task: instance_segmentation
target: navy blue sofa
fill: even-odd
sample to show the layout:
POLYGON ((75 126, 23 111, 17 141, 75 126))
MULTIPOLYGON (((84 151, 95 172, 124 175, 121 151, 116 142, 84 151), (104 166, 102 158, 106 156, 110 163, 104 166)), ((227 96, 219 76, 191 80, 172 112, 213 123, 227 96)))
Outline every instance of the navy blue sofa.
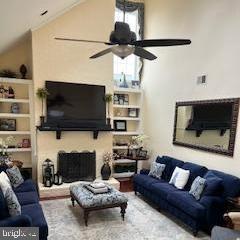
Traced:
MULTIPOLYGON (((209 233, 214 225, 222 225, 223 221, 223 215, 226 210, 226 201, 227 197, 233 197, 240 196, 240 179, 234 176, 215 170, 208 170, 206 167, 172 158, 167 156, 157 157, 156 162, 166 164, 161 180, 148 176, 149 170, 141 170, 140 174, 136 174, 133 178, 134 190, 136 194, 138 192, 156 204, 159 208, 167 211, 179 219, 191 228, 195 237, 200 229, 209 233), (191 195, 188 192, 190 189, 192 183, 197 176, 200 176, 206 178, 214 176, 216 177, 209 180, 219 181, 219 186, 221 186, 218 191, 211 195, 203 192, 202 198, 198 201, 191 195), (176 166, 177 166, 190 171, 190 176, 188 182, 183 190, 179 190, 169 183, 172 174, 176 166)), ((210 184, 214 184, 214 182, 210 184)))
POLYGON ((40 204, 39 203, 39 198, 35 183, 30 179, 23 182, 18 188, 13 189, 16 195, 21 206, 22 214, 19 216, 13 217, 9 216, 7 205, 2 192, 0 188, 0 227, 39 227, 39 240, 47 240, 48 234, 48 226, 46 221, 40 204))

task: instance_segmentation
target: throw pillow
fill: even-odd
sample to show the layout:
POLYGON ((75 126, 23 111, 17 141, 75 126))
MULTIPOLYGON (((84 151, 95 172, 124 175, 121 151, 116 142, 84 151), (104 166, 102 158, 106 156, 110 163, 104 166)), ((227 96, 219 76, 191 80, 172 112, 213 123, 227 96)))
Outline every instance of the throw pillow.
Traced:
POLYGON ((5 172, 1 172, 0 175, 0 187, 2 191, 4 198, 6 201, 8 208, 9 214, 12 216, 20 215, 21 213, 21 207, 15 194, 12 189, 9 178, 5 172))
POLYGON ((166 166, 165 164, 162 164, 154 162, 151 164, 151 168, 150 171, 148 175, 156 178, 161 179, 162 174, 166 166))
POLYGON ((7 189, 5 195, 5 199, 7 203, 10 216, 16 216, 21 215, 21 207, 17 198, 11 187, 10 187, 8 188, 7 189))
POLYGON ((169 182, 169 183, 174 185, 175 187, 179 189, 183 189, 185 186, 189 178, 190 172, 189 170, 185 170, 178 167, 176 167, 169 182))
POLYGON ((18 167, 17 166, 13 166, 13 167, 6 170, 8 176, 13 187, 15 188, 22 184, 24 181, 23 177, 22 176, 18 167))
POLYGON ((203 192, 205 186, 206 180, 207 179, 202 178, 199 176, 197 177, 196 177, 191 186, 191 188, 189 192, 189 194, 193 195, 193 196, 196 200, 200 200, 202 192, 203 192))
POLYGON ((10 186, 11 189, 11 186, 10 181, 6 173, 5 172, 1 172, 0 175, 0 186, 4 196, 5 198, 5 194, 7 190, 10 186))

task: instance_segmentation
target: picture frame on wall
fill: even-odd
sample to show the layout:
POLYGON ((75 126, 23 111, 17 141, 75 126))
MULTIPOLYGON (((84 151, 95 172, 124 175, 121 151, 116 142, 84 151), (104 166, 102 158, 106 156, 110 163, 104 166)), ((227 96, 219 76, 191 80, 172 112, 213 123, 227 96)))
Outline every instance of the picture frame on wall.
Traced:
POLYGON ((0 131, 16 131, 16 119, 0 119, 0 131))
POLYGON ((114 130, 117 131, 127 131, 127 124, 126 120, 114 120, 114 130))

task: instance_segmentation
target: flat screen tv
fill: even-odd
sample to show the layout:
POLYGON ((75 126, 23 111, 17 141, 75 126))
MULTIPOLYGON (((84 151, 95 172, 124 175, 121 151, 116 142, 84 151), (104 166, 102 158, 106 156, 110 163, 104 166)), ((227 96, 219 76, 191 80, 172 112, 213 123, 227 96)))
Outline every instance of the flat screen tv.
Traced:
POLYGON ((46 81, 46 87, 48 90, 49 94, 47 97, 47 124, 52 126, 63 127, 87 127, 98 127, 106 125, 106 105, 104 100, 105 92, 105 86, 94 85, 80 84, 60 82, 50 81, 46 81))

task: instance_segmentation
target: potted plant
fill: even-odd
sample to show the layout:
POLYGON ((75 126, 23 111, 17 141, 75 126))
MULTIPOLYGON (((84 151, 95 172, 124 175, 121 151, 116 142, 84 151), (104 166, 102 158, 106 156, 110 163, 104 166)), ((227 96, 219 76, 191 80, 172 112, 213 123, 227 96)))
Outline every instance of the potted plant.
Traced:
POLYGON ((41 126, 43 125, 45 120, 44 113, 44 100, 48 97, 46 96, 50 94, 49 93, 47 89, 45 88, 38 88, 36 93, 37 97, 41 100, 42 106, 42 115, 40 117, 40 122, 41 126))
POLYGON ((110 104, 112 101, 112 94, 106 94, 104 98, 105 103, 106 101, 107 109, 107 125, 110 125, 111 120, 110 117, 110 104))
POLYGON ((149 137, 148 136, 141 134, 137 136, 133 136, 131 139, 128 150, 128 155, 131 155, 130 152, 132 153, 132 157, 136 157, 137 156, 137 152, 141 150, 143 148, 145 140, 149 137))
POLYGON ((117 155, 117 154, 109 152, 106 152, 103 156, 103 161, 104 163, 101 169, 101 175, 103 180, 109 180, 109 179, 111 175, 111 169, 112 161, 117 155))

